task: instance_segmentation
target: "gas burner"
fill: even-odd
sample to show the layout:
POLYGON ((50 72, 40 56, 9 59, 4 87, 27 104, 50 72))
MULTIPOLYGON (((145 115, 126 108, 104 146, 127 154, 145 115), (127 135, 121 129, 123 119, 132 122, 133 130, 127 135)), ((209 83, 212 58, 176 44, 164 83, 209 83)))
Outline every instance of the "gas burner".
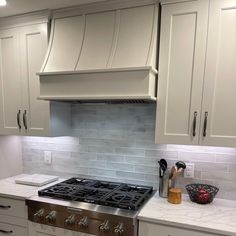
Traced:
POLYGON ((87 186, 90 186, 96 182, 95 180, 86 179, 72 178, 70 179, 63 182, 63 183, 71 185, 87 186))
POLYGON ((44 196, 53 198, 57 198, 65 200, 71 200, 75 201, 86 202, 125 209, 132 210, 137 210, 151 194, 153 190, 153 187, 142 186, 104 181, 93 180, 89 179, 72 178, 63 182, 39 191, 38 193, 40 196, 44 196))
POLYGON ((92 203, 98 203, 99 205, 99 200, 101 199, 109 193, 110 192, 105 190, 99 189, 95 189, 90 188, 86 189, 81 189, 77 192, 74 195, 76 201, 82 201, 92 203))
POLYGON ((78 189, 79 188, 75 188, 77 187, 61 184, 59 182, 59 184, 49 187, 51 188, 44 189, 43 194, 43 196, 47 196, 49 197, 62 199, 69 200, 73 200, 74 197, 73 196, 78 189))
POLYGON ((106 205, 120 208, 125 209, 133 210, 137 210, 146 199, 145 197, 140 194, 137 194, 121 192, 117 191, 119 192, 114 192, 111 194, 105 199, 104 200, 104 205, 106 205))
POLYGON ((101 181, 97 181, 93 186, 94 188, 105 189, 112 190, 120 186, 120 184, 118 183, 114 183, 101 181))
POLYGON ((145 193, 150 191, 150 188, 149 187, 141 186, 133 185, 125 184, 127 185, 123 185, 119 190, 119 191, 126 192, 130 192, 134 193, 145 194, 145 193))

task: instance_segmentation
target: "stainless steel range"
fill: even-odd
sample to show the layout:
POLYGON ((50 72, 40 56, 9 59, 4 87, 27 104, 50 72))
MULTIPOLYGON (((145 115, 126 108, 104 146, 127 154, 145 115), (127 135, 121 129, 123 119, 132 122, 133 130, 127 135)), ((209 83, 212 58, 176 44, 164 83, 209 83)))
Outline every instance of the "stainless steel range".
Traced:
POLYGON ((28 212, 29 220, 36 223, 62 228, 93 235, 104 235, 109 236, 113 235, 132 236, 137 236, 137 214, 139 209, 152 194, 153 188, 151 187, 95 180, 88 179, 72 178, 42 190, 38 192, 38 196, 31 198, 26 201, 28 208, 28 212))

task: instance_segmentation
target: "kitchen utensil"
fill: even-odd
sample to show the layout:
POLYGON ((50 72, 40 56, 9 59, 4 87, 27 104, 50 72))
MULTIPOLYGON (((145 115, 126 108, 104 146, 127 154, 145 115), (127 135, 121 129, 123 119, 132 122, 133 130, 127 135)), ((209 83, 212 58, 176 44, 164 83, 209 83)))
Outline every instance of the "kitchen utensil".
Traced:
POLYGON ((183 161, 179 161, 174 164, 176 165, 172 167, 170 175, 170 179, 172 179, 172 181, 183 172, 184 169, 186 169, 186 165, 183 161))
POLYGON ((179 162, 175 162, 177 163, 175 164, 178 170, 181 168, 184 169, 186 169, 186 164, 182 161, 177 161, 179 162))
POLYGON ((204 184, 200 184, 196 183, 198 184, 190 184, 185 186, 186 189, 192 202, 195 202, 199 204, 206 204, 211 203, 218 192, 220 190, 216 187, 211 185, 204 184))
POLYGON ((160 161, 158 161, 159 165, 159 176, 162 177, 163 177, 164 173, 167 169, 167 165, 168 167, 167 162, 165 159, 160 159, 160 161))
POLYGON ((164 159, 160 159, 160 161, 158 161, 158 162, 160 166, 163 170, 164 172, 166 170, 168 165, 167 166, 167 161, 164 159))
POLYGON ((170 178, 171 180, 173 176, 176 171, 176 166, 172 166, 170 173, 169 179, 170 178))

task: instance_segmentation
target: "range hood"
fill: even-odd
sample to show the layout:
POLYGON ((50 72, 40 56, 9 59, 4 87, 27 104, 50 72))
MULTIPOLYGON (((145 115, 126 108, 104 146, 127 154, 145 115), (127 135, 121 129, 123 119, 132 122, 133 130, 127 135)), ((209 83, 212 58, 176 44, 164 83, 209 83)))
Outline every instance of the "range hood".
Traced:
POLYGON ((40 81, 40 99, 46 100, 92 102, 102 101, 106 102, 119 101, 156 101, 156 56, 158 13, 158 2, 153 0, 137 1, 129 1, 112 1, 94 4, 73 9, 54 11, 52 22, 52 27, 48 50, 45 60, 40 73, 38 73, 40 81))

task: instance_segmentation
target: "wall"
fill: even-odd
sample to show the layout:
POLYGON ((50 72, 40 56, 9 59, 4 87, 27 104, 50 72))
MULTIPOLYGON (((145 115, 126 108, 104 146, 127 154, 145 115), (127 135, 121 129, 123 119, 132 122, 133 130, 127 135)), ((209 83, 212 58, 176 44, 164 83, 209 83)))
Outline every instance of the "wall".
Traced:
POLYGON ((0 136, 0 179, 16 175, 22 173, 23 166, 22 161, 21 139, 20 137, 12 136, 0 136))
POLYGON ((217 197, 236 200, 236 149, 230 148, 169 145, 154 145, 155 109, 155 104, 143 105, 126 105, 73 105, 73 115, 72 119, 75 137, 46 138, 28 137, 23 137, 23 156, 24 172, 29 173, 33 173, 37 172, 60 175, 65 177, 74 176, 80 176, 96 178, 114 181, 118 181, 149 185, 153 185, 156 189, 158 186, 158 174, 157 161, 161 158, 166 158, 170 167, 178 160, 195 163, 195 179, 189 179, 179 178, 177 185, 184 188, 187 183, 194 182, 199 182, 212 184, 217 186, 221 189, 217 197), (43 155, 45 150, 52 151, 53 160, 52 165, 45 165, 43 162, 43 155))

